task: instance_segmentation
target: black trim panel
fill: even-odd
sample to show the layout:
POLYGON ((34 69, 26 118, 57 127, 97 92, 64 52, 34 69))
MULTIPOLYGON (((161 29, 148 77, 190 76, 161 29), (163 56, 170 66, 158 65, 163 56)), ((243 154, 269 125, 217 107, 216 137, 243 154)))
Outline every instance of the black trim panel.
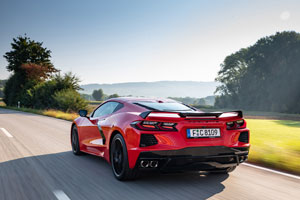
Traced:
POLYGON ((137 167, 142 160, 149 160, 147 161, 155 160, 159 162, 158 166, 155 170, 166 171, 172 171, 176 170, 183 171, 190 170, 195 171, 204 170, 202 171, 219 170, 223 170, 229 167, 234 167, 247 160, 249 151, 249 147, 241 147, 233 148, 222 146, 210 146, 206 147, 192 147, 176 150, 153 151, 149 151, 141 152, 137 161, 137 167))

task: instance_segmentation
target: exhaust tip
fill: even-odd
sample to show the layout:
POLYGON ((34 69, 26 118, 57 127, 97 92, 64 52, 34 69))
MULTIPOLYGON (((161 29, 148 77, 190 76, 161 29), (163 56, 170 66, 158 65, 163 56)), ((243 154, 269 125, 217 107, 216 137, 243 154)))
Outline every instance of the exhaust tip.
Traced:
POLYGON ((145 161, 143 160, 140 162, 140 166, 143 168, 145 168, 149 167, 149 161, 145 161))
POLYGON ((158 167, 158 161, 151 161, 150 163, 150 167, 154 168, 158 167))

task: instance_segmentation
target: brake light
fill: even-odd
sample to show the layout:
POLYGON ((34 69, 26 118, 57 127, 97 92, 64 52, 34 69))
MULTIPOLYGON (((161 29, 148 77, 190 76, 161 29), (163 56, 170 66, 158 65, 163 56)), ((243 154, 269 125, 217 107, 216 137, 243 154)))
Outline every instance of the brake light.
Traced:
POLYGON ((227 130, 231 130, 238 129, 246 128, 246 124, 245 120, 241 119, 243 120, 241 120, 226 122, 227 130))
POLYGON ((176 127, 176 123, 166 122, 148 121, 136 121, 131 123, 131 126, 139 130, 144 130, 149 131, 153 130, 162 131, 177 131, 176 127))
POLYGON ((142 121, 144 122, 140 123, 141 126, 145 128, 156 129, 157 129, 157 126, 158 122, 148 121, 142 121))

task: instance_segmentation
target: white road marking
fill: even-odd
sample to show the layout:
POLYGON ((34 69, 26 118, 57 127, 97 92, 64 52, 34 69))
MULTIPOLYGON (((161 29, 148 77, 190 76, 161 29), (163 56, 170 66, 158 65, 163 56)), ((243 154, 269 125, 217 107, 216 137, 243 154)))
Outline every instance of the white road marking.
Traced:
POLYGON ((1 131, 8 137, 14 137, 4 128, 0 128, 1 131))
POLYGON ((53 192, 57 199, 60 200, 70 200, 70 198, 61 190, 54 190, 53 192))
POLYGON ((290 174, 274 170, 263 167, 262 167, 255 165, 247 163, 241 163, 244 165, 255 168, 266 171, 271 172, 277 174, 278 174, 289 177, 293 178, 298 179, 300 180, 300 176, 290 174))

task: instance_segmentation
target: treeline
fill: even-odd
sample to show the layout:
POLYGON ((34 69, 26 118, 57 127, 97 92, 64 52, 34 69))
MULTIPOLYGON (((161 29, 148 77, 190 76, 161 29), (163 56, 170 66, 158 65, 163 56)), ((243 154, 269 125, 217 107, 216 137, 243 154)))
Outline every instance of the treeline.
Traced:
POLYGON ((81 94, 81 95, 85 100, 90 101, 103 101, 113 98, 121 97, 117 94, 114 94, 110 95, 104 94, 103 90, 100 88, 101 89, 93 90, 93 92, 90 96, 90 94, 81 94))
POLYGON ((0 98, 3 98, 4 96, 4 92, 3 92, 6 81, 7 80, 0 80, 0 98))
POLYGON ((12 74, 5 84, 4 93, 4 102, 9 106, 16 106, 19 104, 23 107, 38 109, 57 109, 65 111, 76 111, 87 106, 86 102, 77 91, 80 90, 79 84, 79 80, 75 75, 68 73, 61 75, 58 69, 55 68, 51 62, 51 51, 43 47, 41 42, 37 42, 26 36, 20 36, 14 39, 11 44, 12 50, 4 54, 4 58, 8 61, 7 70, 12 73, 12 74))
POLYGON ((216 80, 223 84, 218 87, 216 91, 219 95, 216 99, 215 103, 215 107, 222 108, 239 108, 248 110, 269 111, 293 113, 300 113, 300 34, 293 31, 289 32, 281 32, 271 36, 265 37, 260 39, 252 46, 242 49, 237 52, 226 57, 224 61, 221 65, 221 69, 218 73, 216 80))
POLYGON ((196 105, 194 106, 202 105, 206 105, 204 106, 208 105, 210 106, 214 105, 215 100, 215 96, 208 96, 204 98, 182 97, 167 97, 174 100, 179 101, 185 104, 190 105, 196 105))

